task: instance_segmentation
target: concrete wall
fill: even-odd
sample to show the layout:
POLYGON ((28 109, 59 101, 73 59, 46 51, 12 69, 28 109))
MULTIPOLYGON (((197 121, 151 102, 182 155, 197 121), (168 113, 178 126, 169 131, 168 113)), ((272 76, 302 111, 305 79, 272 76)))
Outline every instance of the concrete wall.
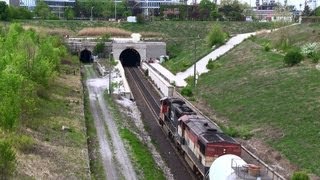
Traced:
MULTIPOLYGON (((154 59, 158 58, 162 55, 166 55, 166 44, 163 42, 146 42, 141 41, 141 42, 105 42, 106 48, 105 50, 108 55, 110 53, 108 52, 113 52, 113 57, 118 60, 120 59, 120 56, 123 51, 129 48, 131 48, 135 49, 139 53, 141 60, 142 61, 146 61, 150 59, 154 59)), ((69 47, 70 51, 74 53, 79 53, 86 48, 92 52, 97 43, 95 39, 81 38, 70 38, 66 39, 66 43, 69 47)))
POLYGON ((148 61, 151 57, 151 59, 156 59, 163 55, 166 55, 166 44, 163 42, 151 42, 153 43, 149 42, 151 43, 147 43, 147 53, 146 58, 148 61))
POLYGON ((174 96, 173 95, 175 88, 153 69, 150 65, 146 63, 142 63, 142 64, 141 68, 145 70, 148 69, 148 76, 149 76, 160 91, 162 93, 162 97, 167 96, 172 97, 170 96, 174 96))

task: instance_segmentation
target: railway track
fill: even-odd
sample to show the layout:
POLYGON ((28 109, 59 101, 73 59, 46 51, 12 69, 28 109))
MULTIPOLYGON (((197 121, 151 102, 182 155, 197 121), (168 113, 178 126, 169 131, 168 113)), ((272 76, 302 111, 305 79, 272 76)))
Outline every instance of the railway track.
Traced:
POLYGON ((161 155, 164 159, 171 171, 175 179, 187 179, 193 180, 198 179, 195 175, 191 169, 186 163, 177 150, 174 144, 166 135, 167 134, 158 122, 160 108, 159 95, 154 88, 142 73, 137 67, 124 67, 127 78, 131 89, 134 96, 139 109, 141 111, 144 123, 152 139, 155 143, 161 155))
MULTIPOLYGON (((149 111, 152 118, 148 118, 148 123, 152 123, 157 126, 157 129, 162 131, 162 137, 169 133, 165 129, 161 128, 162 126, 158 123, 160 107, 160 95, 156 92, 155 88, 146 78, 139 68, 136 67, 132 68, 125 67, 126 76, 136 100, 140 98, 147 108, 148 109, 140 109, 140 111, 149 111)), ((270 179, 277 180, 283 180, 285 179, 257 157, 252 153, 244 147, 242 145, 242 151, 241 155, 244 160, 249 163, 259 164, 269 175, 270 179)), ((179 160, 181 165, 183 165, 185 170, 185 174, 193 179, 199 179, 193 172, 184 159, 175 147, 175 144, 171 141, 170 145, 172 149, 169 151, 174 151, 176 155, 175 155, 179 160)), ((173 172, 175 179, 182 179, 180 178, 186 179, 180 174, 176 174, 173 172)), ((199 113, 202 114, 198 109, 193 106, 189 104, 193 108, 199 113)), ((171 139, 167 137, 165 138, 168 143, 171 139)), ((177 168, 177 164, 175 164, 173 168, 177 168)), ((168 163, 170 169, 172 168, 168 163)))

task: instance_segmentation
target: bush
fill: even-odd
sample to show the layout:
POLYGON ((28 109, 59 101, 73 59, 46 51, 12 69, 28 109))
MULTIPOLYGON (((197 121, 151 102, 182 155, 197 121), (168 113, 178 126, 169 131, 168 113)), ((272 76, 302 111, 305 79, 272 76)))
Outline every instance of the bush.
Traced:
POLYGON ((98 57, 104 58, 105 56, 105 43, 103 42, 99 42, 99 44, 98 42, 94 48, 93 52, 94 54, 100 56, 98 57))
POLYGON ((310 179, 306 172, 300 171, 296 172, 295 171, 292 177, 291 180, 310 180, 310 179))
POLYGON ((28 152, 32 151, 35 144, 35 142, 31 137, 24 135, 20 135, 13 137, 11 141, 12 145, 17 149, 23 152, 28 152))
POLYGON ((269 43, 265 43, 263 46, 265 51, 268 52, 271 50, 270 44, 269 43))
POLYGON ((300 52, 299 50, 293 50, 289 51, 285 56, 284 59, 284 63, 289 66, 293 66, 299 63, 303 60, 303 56, 300 52))
POLYGON ((210 70, 219 68, 220 66, 221 68, 221 64, 216 61, 213 61, 211 58, 206 66, 206 68, 210 70))
POLYGON ((0 173, 3 179, 7 179, 12 175, 15 170, 16 164, 15 165, 16 160, 15 157, 15 153, 11 146, 8 142, 2 141, 0 141, 0 155, 1 153, 0 160, 0 173))
POLYGON ((308 44, 304 44, 301 49, 302 54, 307 57, 311 58, 317 51, 318 49, 319 51, 320 45, 319 43, 306 43, 308 44))
POLYGON ((212 29, 209 33, 208 38, 207 36, 208 45, 211 47, 215 45, 220 45, 224 43, 226 38, 227 38, 227 33, 223 32, 222 28, 219 25, 215 24, 212 29))
POLYGON ((143 15, 144 14, 138 14, 136 17, 138 25, 139 24, 141 24, 145 23, 145 19, 143 15))
POLYGON ((184 96, 190 97, 193 96, 192 88, 188 86, 186 87, 185 87, 181 90, 181 94, 184 96))
POLYGON ((313 53, 311 59, 312 57, 312 62, 314 63, 318 63, 320 59, 320 52, 315 52, 317 53, 313 53))

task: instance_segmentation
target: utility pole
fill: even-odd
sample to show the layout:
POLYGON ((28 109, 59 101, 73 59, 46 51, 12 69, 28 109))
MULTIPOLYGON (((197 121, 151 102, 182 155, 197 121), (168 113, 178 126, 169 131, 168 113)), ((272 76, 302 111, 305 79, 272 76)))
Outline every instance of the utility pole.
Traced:
POLYGON ((117 21, 117 17, 116 13, 117 15, 116 4, 116 0, 114 0, 115 6, 115 12, 114 17, 115 15, 115 21, 117 21))
POLYGON ((112 73, 112 58, 113 52, 110 52, 109 55, 109 64, 110 62, 109 67, 109 93, 111 97, 112 94, 112 75, 111 77, 112 73))
POLYGON ((196 77, 196 66, 197 62, 196 47, 196 41, 194 41, 194 56, 195 60, 194 67, 194 84, 193 84, 195 88, 196 86, 196 82, 197 78, 196 77))
POLYGON ((93 13, 92 13, 94 6, 92 6, 91 9, 91 13, 90 20, 93 21, 93 13))

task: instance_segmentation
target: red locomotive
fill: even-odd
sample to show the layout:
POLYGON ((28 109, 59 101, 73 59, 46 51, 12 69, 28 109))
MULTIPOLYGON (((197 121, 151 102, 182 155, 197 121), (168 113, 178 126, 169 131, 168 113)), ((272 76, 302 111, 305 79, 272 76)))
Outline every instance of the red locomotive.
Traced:
POLYGON ((196 173, 200 173, 204 178, 207 173, 211 165, 216 158, 225 154, 233 154, 239 156, 241 155, 241 145, 232 138, 223 133, 212 121, 196 113, 182 100, 178 98, 166 97, 160 100, 161 105, 160 114, 160 123, 168 133, 168 134, 175 142, 178 148, 183 155, 187 162, 196 173))

